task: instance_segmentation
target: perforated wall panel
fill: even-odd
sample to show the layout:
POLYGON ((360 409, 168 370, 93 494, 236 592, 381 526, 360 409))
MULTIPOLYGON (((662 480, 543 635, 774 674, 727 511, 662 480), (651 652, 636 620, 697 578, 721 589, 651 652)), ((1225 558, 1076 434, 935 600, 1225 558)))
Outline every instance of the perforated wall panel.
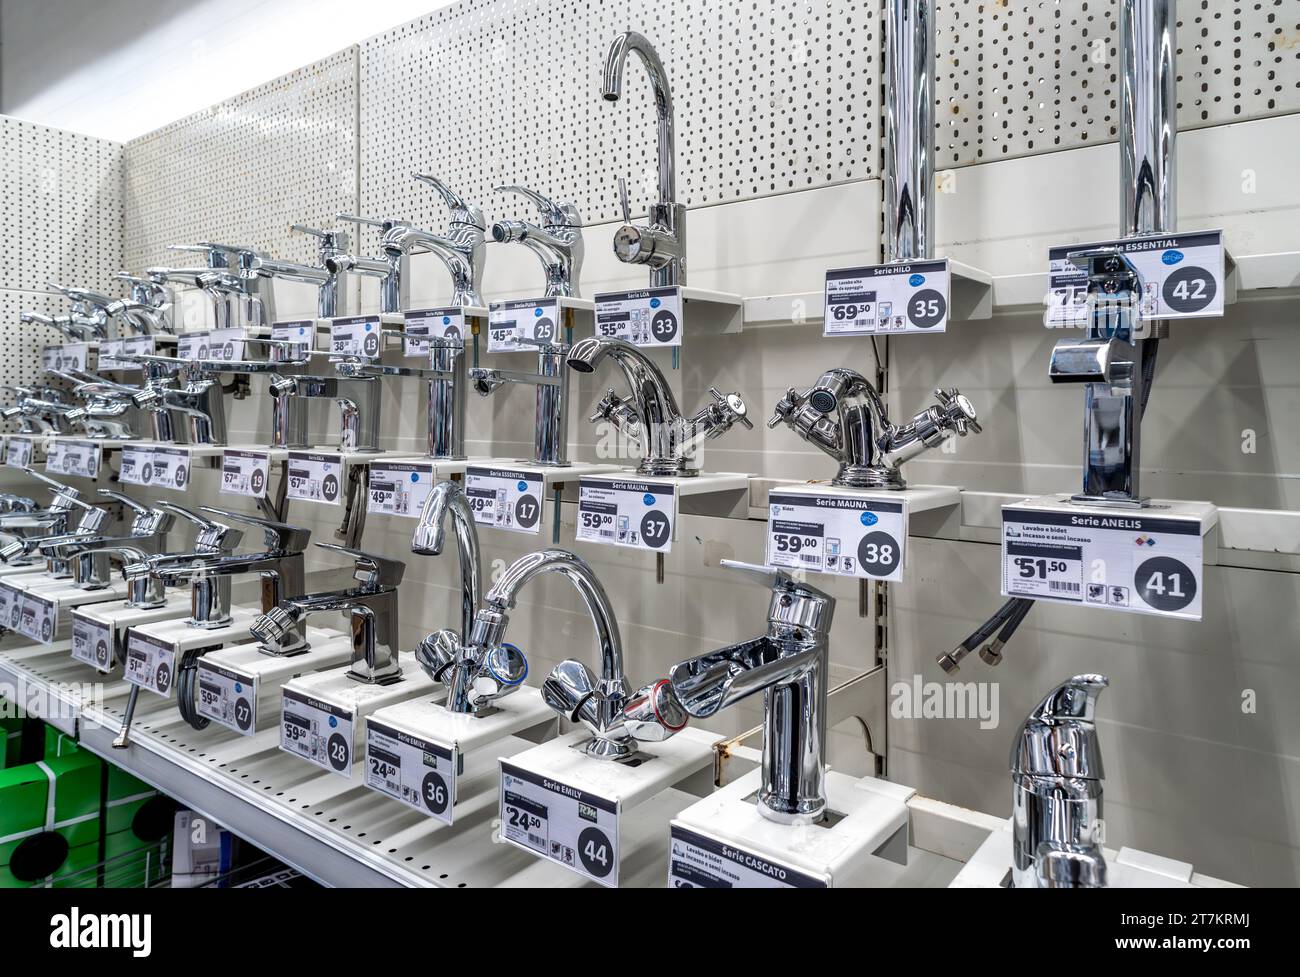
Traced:
POLYGON ((308 261, 315 257, 315 239, 288 231, 292 222, 331 227, 335 213, 356 209, 356 156, 357 48, 352 47, 126 144, 126 262, 135 272, 149 265, 186 265, 194 258, 165 251, 166 245, 204 240, 257 247, 287 260, 308 261))
MULTIPOLYGON (((1116 140, 1117 133, 1118 5, 1114 0, 944 0, 937 5, 936 131, 938 167, 953 167, 1116 140)), ((1221 0, 1180 0, 1177 5, 1179 127, 1186 130, 1300 111, 1300 5, 1293 0, 1226 3, 1221 0)))
MULTIPOLYGON (((33 324, 20 324, 19 319, 20 312, 29 311, 47 315, 63 314, 68 310, 68 302, 61 296, 46 292, 0 289, 0 357, 0 382, 28 386, 44 381, 44 375, 41 366, 41 350, 46 346, 66 342, 60 334, 49 328, 33 324)), ((0 394, 0 404, 11 405, 14 399, 8 394, 0 394)))
POLYGON ((656 2, 652 0, 468 0, 375 37, 361 45, 361 207, 372 215, 401 217, 436 229, 446 220, 438 195, 410 179, 412 172, 434 172, 491 218, 529 214, 530 204, 492 189, 500 183, 518 183, 577 206, 588 224, 617 219, 617 177, 627 176, 633 211, 643 211, 656 189, 655 119, 650 86, 636 56, 629 57, 622 101, 613 105, 600 98, 602 71, 609 44, 621 30, 636 29, 654 44, 670 76, 676 117, 678 198, 692 207, 872 177, 879 167, 880 0, 804 0, 800 2, 656 2))

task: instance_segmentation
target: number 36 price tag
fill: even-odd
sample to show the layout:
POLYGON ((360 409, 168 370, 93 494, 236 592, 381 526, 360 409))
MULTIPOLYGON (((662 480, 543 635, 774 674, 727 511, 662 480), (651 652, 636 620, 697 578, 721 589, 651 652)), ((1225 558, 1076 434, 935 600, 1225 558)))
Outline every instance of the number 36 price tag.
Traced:
POLYGON ((788 491, 774 492, 769 495, 769 516, 766 562, 770 566, 852 577, 901 582, 907 535, 907 502, 903 499, 896 501, 845 493, 826 493, 788 491))

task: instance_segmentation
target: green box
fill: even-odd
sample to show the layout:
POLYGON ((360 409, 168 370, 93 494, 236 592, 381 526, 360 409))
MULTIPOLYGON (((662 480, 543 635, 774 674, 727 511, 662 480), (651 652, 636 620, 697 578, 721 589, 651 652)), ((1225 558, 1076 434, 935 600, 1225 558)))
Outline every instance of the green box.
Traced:
POLYGON ((4 746, 0 753, 0 769, 5 769, 17 765, 20 761, 23 720, 19 718, 8 718, 0 717, 0 734, 4 740, 4 746))
POLYGON ((133 829, 136 814, 159 793, 143 781, 109 763, 106 805, 104 812, 105 830, 110 835, 133 829))
POLYGON ((47 759, 60 757, 75 751, 79 748, 75 737, 60 731, 52 725, 44 724, 44 746, 43 757, 47 759))
MULTIPOLYGON (((52 888, 95 887, 97 883, 97 874, 91 871, 99 862, 99 846, 97 841, 70 849, 63 863, 52 880, 52 888)), ((13 877, 7 865, 0 865, 0 890, 7 889, 43 887, 47 885, 46 879, 34 882, 20 881, 13 877)))
POLYGON ((60 835, 71 849, 98 843, 101 822, 100 799, 101 761, 90 752, 77 750, 59 757, 0 771, 0 867, 7 868, 14 853, 30 839, 45 833, 50 814, 48 807, 53 790, 53 833, 60 835))
POLYGON ((106 839, 105 851, 104 884, 106 888, 140 888, 155 884, 169 877, 170 873, 168 845, 142 841, 131 830, 109 834, 106 839))

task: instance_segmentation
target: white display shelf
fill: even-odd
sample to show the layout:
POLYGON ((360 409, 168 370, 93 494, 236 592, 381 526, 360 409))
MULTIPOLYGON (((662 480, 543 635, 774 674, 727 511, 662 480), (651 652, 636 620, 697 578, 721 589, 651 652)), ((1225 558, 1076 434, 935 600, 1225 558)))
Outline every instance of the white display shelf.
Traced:
POLYGON ((870 489, 835 486, 829 481, 784 482, 770 479, 753 479, 751 483, 751 504, 749 510, 750 519, 766 519, 768 515, 768 499, 773 492, 798 495, 832 495, 841 494, 852 497, 906 502, 910 515, 960 505, 962 490, 955 486, 933 485, 912 485, 900 490, 870 489))
POLYGON ((745 299, 737 294, 684 286, 681 290, 685 328, 688 334, 723 335, 741 333, 745 324, 745 299))
POLYGON ((170 644, 177 656, 193 649, 219 645, 226 646, 247 641, 250 635, 250 627, 261 615, 260 610, 237 606, 231 609, 231 623, 220 628, 208 629, 189 626, 187 617, 157 621, 139 626, 136 631, 157 641, 170 644))
POLYGON ((458 753, 463 757, 490 747, 525 730, 556 720, 556 714, 543 702, 539 691, 529 686, 493 702, 493 712, 480 716, 449 712, 445 707, 427 702, 410 700, 378 709, 371 714, 371 718, 417 738, 434 742, 458 753))

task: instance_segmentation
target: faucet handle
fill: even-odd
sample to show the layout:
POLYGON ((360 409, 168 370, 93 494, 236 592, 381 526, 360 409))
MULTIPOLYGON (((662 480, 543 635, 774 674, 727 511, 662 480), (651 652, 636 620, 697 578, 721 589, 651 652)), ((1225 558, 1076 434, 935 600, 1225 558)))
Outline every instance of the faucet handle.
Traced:
POLYGON ((121 493, 108 489, 98 489, 98 494, 104 497, 118 502, 137 514, 142 515, 154 511, 148 507, 121 493))
POLYGON ((355 562, 356 578, 370 588, 387 587, 395 588, 401 583, 405 569, 405 563, 353 548, 331 543, 318 542, 314 545, 320 548, 342 553, 351 556, 355 562), (365 580, 360 576, 366 574, 365 580))
POLYGON ((86 304, 103 309, 112 304, 115 300, 97 292, 77 287, 63 286, 47 280, 46 285, 52 291, 60 293, 72 301, 86 304))
POLYGON ((232 552, 243 539, 242 531, 203 516, 192 510, 175 503, 165 501, 158 503, 160 508, 196 525, 199 529, 195 542, 196 549, 213 552, 232 552))
POLYGON ((937 387, 934 393, 939 402, 942 411, 960 436, 964 436, 968 433, 982 433, 982 426, 978 423, 975 409, 969 400, 956 388, 946 390, 937 387))
POLYGON ((668 679, 661 679, 635 692, 624 709, 624 725, 635 740, 645 742, 661 742, 681 731, 688 723, 690 717, 668 679))
POLYGON ((723 394, 715 387, 710 387, 709 391, 714 401, 714 410, 720 421, 728 428, 738 422, 748 429, 753 430, 753 423, 747 416, 747 408, 745 402, 738 393, 723 394))
POLYGON ((346 232, 339 230, 326 230, 300 223, 290 224, 290 231, 310 235, 320 240, 322 248, 335 250, 341 252, 346 251, 349 245, 349 239, 346 232))
POLYGON ((28 465, 17 470, 33 478, 49 487, 55 494, 70 502, 78 499, 80 494, 78 490, 37 471, 28 465))
POLYGON ((261 517, 210 506, 201 506, 200 511, 226 518, 263 529, 264 543, 268 550, 278 554, 292 554, 304 552, 311 535, 312 530, 266 519, 261 517))
POLYGON ((796 580, 784 570, 734 560, 722 559, 719 565, 725 568, 740 571, 775 592, 784 593, 834 602, 830 595, 804 582, 796 580))
POLYGON ((1095 711, 1098 696, 1108 685, 1108 678, 1099 674, 1080 674, 1053 688, 1030 713, 1024 722, 1013 745, 1010 760, 1011 772, 1016 775, 1055 777, 1090 780, 1103 780, 1102 758, 1096 734, 1095 711))
POLYGON ((631 219, 629 201, 625 177, 619 177, 618 181, 619 197, 624 224, 631 224, 631 219))
POLYGON ((508 192, 523 196, 532 201, 541 213, 544 224, 550 226, 563 226, 567 227, 580 226, 580 222, 575 223, 576 209, 571 205, 563 206, 535 191, 519 185, 504 185, 493 188, 497 192, 508 192))
POLYGON ((454 665, 460 656, 462 645, 460 636, 449 629, 443 629, 428 635, 418 643, 414 651, 414 655, 418 663, 431 680, 438 682, 442 681, 447 669, 454 665))
POLYGON ((486 222, 481 208, 469 204, 438 177, 428 174, 412 174, 413 179, 431 186, 439 192, 451 214, 451 222, 468 224, 486 231, 486 222))

